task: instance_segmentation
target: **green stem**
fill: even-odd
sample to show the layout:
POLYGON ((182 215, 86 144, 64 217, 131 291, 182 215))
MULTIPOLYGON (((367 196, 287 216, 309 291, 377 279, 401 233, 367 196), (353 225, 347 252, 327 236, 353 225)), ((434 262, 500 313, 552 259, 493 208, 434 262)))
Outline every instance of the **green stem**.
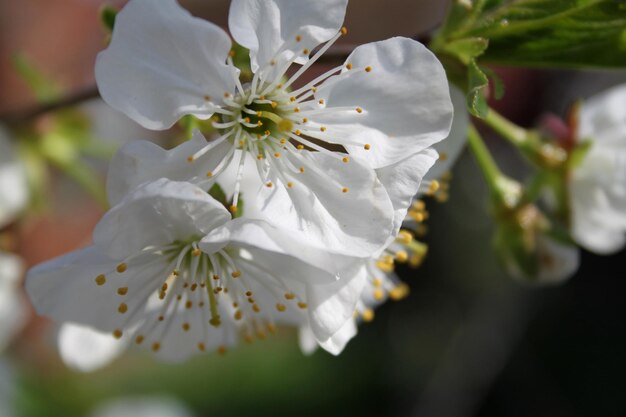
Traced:
POLYGON ((473 125, 469 125, 467 134, 469 146, 486 180, 489 186, 492 190, 496 189, 498 180, 502 175, 490 152, 487 148, 478 132, 473 125))
POLYGON ((527 130, 515 124, 501 115, 491 108, 490 107, 484 120, 485 123, 507 140, 514 145, 518 147, 525 148, 529 145, 530 134, 527 130))

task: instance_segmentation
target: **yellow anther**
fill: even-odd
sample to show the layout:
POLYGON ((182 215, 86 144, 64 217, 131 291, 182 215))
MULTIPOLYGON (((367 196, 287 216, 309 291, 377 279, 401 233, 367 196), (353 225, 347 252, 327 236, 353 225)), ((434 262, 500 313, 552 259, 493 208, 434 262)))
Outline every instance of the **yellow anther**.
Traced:
POLYGON ((121 287, 117 289, 117 294, 121 296, 123 296, 127 294, 128 292, 128 287, 121 287))
POLYGON ((365 71, 369 73, 370 72, 372 71, 372 67, 371 66, 367 66, 365 69, 365 71))
POLYGON ((299 169, 300 174, 301 173, 304 173, 305 171, 305 169, 302 165, 299 169))
POLYGON ((186 281, 183 285, 184 290, 185 289, 189 287, 189 285, 186 281))
POLYGON ((205 352, 206 348, 205 344, 201 342, 197 344, 199 351, 204 352, 205 352))
POLYGON ((233 205, 232 204, 229 208, 229 210, 231 213, 232 214, 236 214, 238 210, 237 206, 233 205))
POLYGON ((311 51, 307 48, 304 48, 306 49, 302 49, 304 50, 302 51, 304 55, 308 55, 310 52, 311 51))
POLYGON ((139 345, 143 343, 144 339, 145 339, 144 336, 140 335, 138 335, 135 339, 135 343, 139 345))
POLYGON ((126 313, 128 309, 128 308, 127 304, 123 303, 121 303, 118 307, 118 312, 122 314, 126 313))
POLYGON ((287 140, 285 138, 281 138, 279 142, 280 142, 281 146, 282 145, 286 144, 287 140))
POLYGON ((360 107, 357 107, 356 109, 357 113, 362 113, 363 111, 364 110, 360 107))
POLYGON ((408 285, 404 283, 403 283, 389 291, 389 296, 392 300, 396 301, 404 298, 408 295, 410 291, 408 285))
POLYGON ((362 319, 366 322, 371 322, 374 318, 374 311, 371 309, 365 309, 361 314, 362 319))
POLYGON ((193 283, 190 288, 190 289, 192 292, 196 290, 198 286, 198 284, 197 283, 193 283))
POLYGON ((244 336, 244 341, 249 344, 251 344, 253 341, 254 340, 252 336, 248 334, 247 334, 245 335, 244 336))
POLYGON ((364 144, 364 148, 365 150, 369 150, 371 149, 371 145, 369 144, 364 144))
POLYGON ((322 126, 321 125, 320 130, 321 132, 325 132, 327 129, 326 127, 322 126))
POLYGON ((345 26, 341 28, 340 31, 342 35, 346 35, 348 32, 347 28, 345 26))
POLYGON ((227 92, 226 91, 223 95, 225 99, 226 98, 230 97, 231 94, 227 92))
POLYGON ((283 304, 277 303, 276 305, 276 309, 280 312, 284 312, 286 310, 286 306, 283 304))
POLYGON ((406 251, 401 250, 396 253, 395 256, 396 261, 403 263, 408 261, 409 257, 406 251))
POLYGON ((182 330, 186 332, 190 330, 190 324, 185 322, 185 323, 182 324, 182 330))
POLYGON ((385 293, 384 292, 381 288, 376 288, 373 293, 373 295, 376 301, 382 301, 384 297, 385 293))
POLYGON ((117 339, 119 339, 123 336, 123 332, 119 329, 115 329, 113 333, 113 337, 117 339))
POLYGON ((214 317, 213 317, 209 320, 209 324, 213 326, 214 327, 219 327, 221 324, 221 319, 219 315, 214 317))
POLYGON ((438 181, 436 180, 432 180, 429 187, 428 193, 431 195, 432 195, 437 192, 437 191, 440 187, 440 185, 438 181))
POLYGON ((314 93, 318 92, 317 91, 317 87, 312 87, 310 90, 314 93))
POLYGON ((280 89, 284 86, 282 85, 284 84, 281 83, 277 84, 276 88, 279 89, 280 89))
POLYGON ((274 157, 276 158, 280 158, 281 154, 279 152, 275 152, 277 153, 274 153, 274 157))
POLYGON ((179 302, 182 298, 182 295, 179 294, 179 296, 178 294, 176 298, 179 302))
POLYGON ((270 65, 275 66, 276 64, 276 60, 272 59, 270 62, 270 65))
POLYGON ((239 146, 242 147, 245 145, 245 140, 240 140, 239 142, 239 146))
POLYGON ((262 160, 264 159, 264 155, 260 154, 258 154, 257 157, 258 160, 262 160))
POLYGON ((382 285, 382 280, 378 278, 375 278, 372 282, 373 286, 377 287, 381 287, 382 285))
POLYGON ((420 266, 424 259, 424 256, 422 255, 415 254, 411 256, 409 260, 409 265, 414 268, 416 268, 419 266, 420 266))
POLYGON ((231 272, 231 276, 234 278, 237 278, 241 276, 241 272, 238 270, 231 272))
POLYGON ((423 200, 417 200, 413 203, 412 208, 416 210, 421 211, 425 210, 426 206, 423 200))
POLYGON ((152 344, 152 348, 151 346, 153 352, 158 352, 160 349, 161 348, 161 344, 157 342, 156 342, 152 344))
POLYGON ((389 262, 384 259, 381 259, 376 262, 376 267, 383 271, 388 273, 393 272, 394 268, 393 260, 392 262, 389 262))
POLYGON ((342 190, 343 193, 347 193, 349 190, 349 188, 347 187, 343 187, 342 190))
POLYGON ((270 333, 275 334, 277 329, 275 325, 272 323, 268 323, 266 327, 267 327, 267 329, 270 333))
POLYGON ((409 213, 408 213, 411 218, 417 222, 420 223, 424 221, 425 217, 423 212, 409 211, 409 213))
POLYGON ((193 306, 193 302, 191 300, 187 300, 189 301, 186 301, 185 306, 187 309, 191 309, 193 306))
POLYGON ((266 334, 262 330, 258 330, 256 334, 259 339, 261 340, 265 340, 266 338, 266 334))
POLYGON ((213 280, 217 281, 219 280, 219 276, 217 275, 213 275, 212 278, 213 280))
POLYGON ((248 291, 247 290, 245 294, 247 297, 251 297, 253 294, 253 292, 249 290, 248 291))
POLYGON ((407 245, 411 243, 413 239, 413 236, 409 231, 405 230, 400 230, 399 234, 398 235, 398 239, 402 244, 407 245))
POLYGON ((255 313, 259 313, 261 311, 260 307, 256 304, 254 304, 252 305, 252 309, 255 313))
POLYGON ((293 186, 293 182, 288 182, 287 185, 288 188, 292 188, 293 186))
POLYGON ((225 355, 227 353, 227 349, 226 346, 222 345, 220 345, 217 350, 218 354, 223 355, 225 355))
POLYGON ((306 309, 308 307, 307 303, 302 302, 298 302, 297 304, 300 309, 306 309))
POLYGON ((289 98, 290 102, 295 102, 296 101, 296 97, 293 96, 289 98))
POLYGON ((192 249, 191 254, 192 256, 197 257, 201 255, 202 251, 198 248, 197 248, 193 250, 192 249))
POLYGON ((305 148, 304 145, 300 144, 299 144, 295 147, 299 150, 303 150, 305 148))
POLYGON ((276 108, 278 105, 278 103, 274 101, 273 101, 270 103, 272 108, 276 108))
POLYGON ((243 314, 241 310, 237 310, 234 314, 234 319, 237 320, 241 320, 241 319, 243 316, 243 314))
POLYGON ((285 299, 289 300, 293 300, 295 298, 295 294, 291 293, 285 293, 285 299))
POLYGON ((302 123, 307 123, 308 122, 308 118, 303 118, 302 121, 302 123))
POLYGON ((325 102, 325 100, 323 99, 321 99, 317 102, 321 105, 323 105, 325 102))
POLYGON ((106 282, 106 278, 104 274, 99 274, 95 279, 96 284, 99 286, 101 286, 105 284, 106 282))
POLYGON ((349 161, 349 157, 345 156, 347 157, 343 157, 342 160, 344 163, 348 163, 349 161))
POLYGON ((263 122, 259 120, 257 123, 258 128, 259 127, 263 126, 263 122))
POLYGON ((269 181, 265 184, 267 188, 271 188, 273 185, 274 184, 270 181, 269 181))
POLYGON ((208 95, 204 95, 204 97, 203 97, 205 101, 210 101, 211 99, 212 98, 208 95))
POLYGON ((252 120, 248 117, 245 117, 244 120, 245 123, 250 123, 251 121, 252 120))
POLYGON ((163 320, 164 322, 164 317, 165 316, 161 315, 158 317, 158 321, 162 322, 163 320))
POLYGON ((444 152, 441 152, 439 155, 439 160, 444 161, 446 161, 448 158, 448 154, 444 152))
POLYGON ((116 269, 118 273, 122 273, 126 271, 127 269, 127 264, 123 263, 122 263, 118 265, 116 269))
POLYGON ((295 38, 296 41, 299 42, 302 40, 302 36, 301 35, 297 35, 295 38))
POLYGON ((297 113, 301 112, 300 111, 300 109, 301 108, 298 107, 294 108, 294 112, 297 113))
POLYGON ((353 66, 351 63, 347 63, 349 64, 346 64, 346 67, 349 71, 350 70, 354 67, 353 66))
POLYGON ((301 131, 299 130, 297 130, 293 133, 297 136, 300 136, 301 135, 301 131))
POLYGON ((229 52, 229 56, 232 57, 236 56, 235 55, 235 52, 232 48, 229 52))
POLYGON ((211 177, 213 176, 213 172, 211 171, 207 171, 206 176, 210 178, 211 177))

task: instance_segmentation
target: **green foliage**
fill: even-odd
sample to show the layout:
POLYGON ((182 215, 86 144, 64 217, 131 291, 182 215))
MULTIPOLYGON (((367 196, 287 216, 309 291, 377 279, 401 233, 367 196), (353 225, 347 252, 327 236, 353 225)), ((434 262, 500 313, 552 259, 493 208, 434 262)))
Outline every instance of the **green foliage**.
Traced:
POLYGON ((104 28, 110 33, 113 31, 115 24, 116 17, 118 12, 115 8, 109 5, 105 4, 100 9, 99 14, 100 20, 104 28))
POLYGON ((12 61, 13 67, 18 74, 26 83, 40 103, 48 103, 57 100, 61 94, 61 90, 56 84, 46 77, 26 55, 22 53, 18 53, 12 57, 12 61))

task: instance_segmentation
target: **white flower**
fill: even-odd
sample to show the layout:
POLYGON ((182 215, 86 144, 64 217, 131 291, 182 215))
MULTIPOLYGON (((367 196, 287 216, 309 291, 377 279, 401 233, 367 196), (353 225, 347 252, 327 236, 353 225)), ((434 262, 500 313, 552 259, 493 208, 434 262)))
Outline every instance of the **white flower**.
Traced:
POLYGON ((21 294, 21 279, 23 271, 23 265, 21 260, 18 256, 0 251, 0 353, 5 348, 13 336, 24 326, 27 316, 27 308, 21 294))
POLYGON ((240 219, 231 221, 229 212, 205 192, 192 184, 161 179, 137 188, 104 216, 94 231, 94 245, 40 265, 29 271, 26 283, 27 290, 37 311, 58 320, 83 324, 150 347, 164 360, 179 361, 196 352, 214 349, 222 350, 235 343, 239 330, 247 340, 274 330, 274 316, 286 311, 304 311, 319 340, 327 340, 352 314, 364 277, 350 273, 356 259, 329 254, 319 249, 308 247, 299 237, 258 220, 240 219))
POLYGON ((580 165, 572 171, 570 189, 571 224, 573 238, 582 246, 591 251, 602 254, 614 253, 622 248, 626 241, 626 85, 621 85, 587 100, 583 105, 580 112, 578 140, 591 140, 591 147, 580 165))
POLYGON ((192 417, 191 412, 182 404, 176 400, 159 396, 160 397, 137 397, 121 398, 109 401, 98 406, 90 415, 90 417, 192 417))
POLYGON ((12 221, 16 216, 25 206, 28 200, 28 185, 25 171, 23 166, 18 159, 8 134, 1 125, 0 127, 0 227, 12 221))
MULTIPOLYGON (((222 133, 218 139, 198 147, 186 146, 187 154, 160 156, 146 145, 135 145, 135 158, 126 158, 131 167, 146 154, 157 156, 150 165, 140 161, 137 177, 164 177, 208 182, 232 164, 240 166, 246 162, 236 148, 252 155, 260 176, 267 187, 262 194, 261 207, 284 227, 302 231, 326 247, 368 255, 381 248, 388 237, 394 234, 389 221, 389 202, 375 175, 367 170, 386 168, 426 151, 428 147, 447 136, 451 124, 452 110, 444 70, 434 55, 418 42, 402 37, 357 47, 344 64, 299 87, 294 87, 297 80, 346 30, 341 28, 347 0, 305 1, 301 0, 235 1, 231 3, 229 26, 236 41, 249 49, 254 79, 243 86, 229 56, 231 42, 226 33, 211 23, 192 17, 173 0, 161 1, 133 0, 119 13, 110 46, 98 56, 96 70, 98 85, 105 101, 148 128, 161 129, 169 127, 186 113, 205 120, 215 115, 213 125, 222 133), (286 78, 286 71, 293 64, 302 66, 291 76, 286 78), (155 174, 156 161, 168 163, 169 167, 160 166, 161 174, 155 174), (183 176, 187 159, 192 162, 183 176), (332 144, 338 151, 328 150, 332 144)), ((128 180, 113 178, 109 190, 128 180)), ((236 188, 233 207, 237 207, 238 193, 236 188)), ((420 181, 411 185, 417 190, 420 181)))
POLYGON ((123 353, 127 343, 121 342, 109 333, 100 332, 90 327, 71 323, 66 323, 61 326, 57 338, 60 355, 64 363, 72 369, 84 372, 90 372, 101 368, 107 365, 123 353))

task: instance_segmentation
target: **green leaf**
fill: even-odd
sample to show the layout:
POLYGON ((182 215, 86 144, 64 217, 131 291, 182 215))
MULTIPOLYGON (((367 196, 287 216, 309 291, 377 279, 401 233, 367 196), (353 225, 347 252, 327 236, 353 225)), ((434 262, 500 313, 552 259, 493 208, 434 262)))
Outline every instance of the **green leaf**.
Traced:
POLYGON ((224 191, 221 186, 217 183, 214 183, 212 187, 210 188, 208 192, 214 199, 223 204, 223 205, 228 207, 227 197, 224 191))
POLYGON ((99 14, 100 20, 102 24, 109 33, 112 33, 115 25, 116 16, 119 11, 110 5, 104 4, 100 9, 99 14))
POLYGON ((481 62, 540 67, 554 66, 563 67, 626 67, 626 2, 615 0, 513 0, 487 10, 470 28, 464 27, 462 31, 454 33, 454 37, 481 37, 489 39, 489 48, 481 57, 481 62))
POLYGON ((483 53, 487 49, 488 43, 487 39, 475 37, 476 38, 467 38, 454 41, 447 43, 442 50, 456 57, 464 64, 467 65, 474 59, 483 53))
POLYGON ((14 68, 18 74, 26 83, 40 103, 48 103, 59 99, 61 95, 61 89, 52 81, 47 78, 26 55, 20 52, 13 56, 12 63, 14 68))
POLYGON ((504 84, 502 80, 492 69, 483 67, 482 69, 485 74, 491 79, 493 87, 493 95, 496 100, 500 100, 503 96, 505 91, 504 84))
POLYGON ((486 99, 486 89, 488 85, 488 79, 486 75, 478 66, 473 59, 468 66, 468 92, 467 101, 468 109, 472 115, 481 118, 485 118, 488 111, 488 107, 486 99))

